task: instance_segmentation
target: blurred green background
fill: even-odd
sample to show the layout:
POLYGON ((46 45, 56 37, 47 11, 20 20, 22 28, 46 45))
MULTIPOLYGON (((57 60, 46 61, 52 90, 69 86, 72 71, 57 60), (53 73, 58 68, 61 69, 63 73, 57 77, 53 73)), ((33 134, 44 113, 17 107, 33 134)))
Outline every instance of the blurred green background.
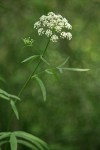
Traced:
MULTIPOLYGON (((67 67, 86 68, 90 68, 90 72, 72 72, 66 71, 62 74, 58 75, 58 80, 53 77, 53 76, 45 74, 41 75, 40 77, 43 81, 46 87, 47 93, 47 100, 44 104, 40 89, 37 84, 33 79, 27 88, 26 88, 22 97, 22 102, 18 104, 18 107, 20 115, 20 122, 14 119, 11 125, 11 130, 23 130, 31 133, 41 138, 47 142, 51 150, 100 150, 100 55, 100 1, 98 0, 49 0, 0 0, 0 74, 6 81, 5 83, 0 80, 0 88, 4 89, 10 93, 17 95, 20 89, 27 78, 35 66, 36 62, 32 63, 25 64, 21 64, 21 61, 27 57, 41 52, 45 47, 47 40, 45 37, 39 37, 33 26, 40 16, 47 13, 52 11, 55 13, 60 14, 68 19, 70 23, 73 27, 72 33, 73 37, 71 41, 65 40, 61 40, 57 43, 51 43, 45 56, 52 64, 56 65, 61 63, 69 56, 71 57, 66 65, 67 67), (34 39, 33 47, 26 47, 25 49, 22 39, 29 36, 34 39)), ((11 110, 9 103, 1 99, 0 100, 0 131, 6 131, 9 118, 9 113, 11 110)), ((42 66, 40 69, 46 68, 46 65, 42 66)))

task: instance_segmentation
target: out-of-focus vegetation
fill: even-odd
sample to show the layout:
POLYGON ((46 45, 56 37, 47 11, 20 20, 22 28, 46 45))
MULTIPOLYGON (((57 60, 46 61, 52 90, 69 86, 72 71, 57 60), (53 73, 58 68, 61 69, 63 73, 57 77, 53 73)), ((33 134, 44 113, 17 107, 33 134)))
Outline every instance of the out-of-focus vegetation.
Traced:
MULTIPOLYGON (((71 56, 67 64, 68 67, 84 68, 88 68, 92 69, 88 72, 72 72, 66 71, 60 75, 58 73, 58 80, 53 77, 53 76, 45 74, 41 75, 41 77, 46 85, 47 93, 47 100, 45 103, 42 99, 41 91, 35 81, 33 80, 26 89, 22 97, 23 101, 18 104, 20 115, 20 121, 14 120, 12 124, 11 130, 23 130, 31 133, 41 138, 47 142, 52 150, 100 150, 100 55, 100 4, 99 0, 61 0, 13 0, 0 0, 0 74, 6 81, 0 81, 0 88, 1 88, 13 94, 17 95, 22 85, 33 69, 36 63, 21 64, 21 61, 25 58, 34 54, 40 53, 44 49, 47 39, 42 37, 38 37, 37 33, 33 27, 34 24, 38 19, 41 15, 46 14, 51 11, 58 13, 67 18, 73 27, 72 33, 73 37, 71 41, 65 40, 61 40, 57 43, 51 43, 46 54, 49 60, 53 64, 59 64, 64 61, 66 57, 71 56), (22 39, 29 36, 34 39, 33 47, 26 47, 25 49, 22 39)), ((11 109, 8 103, 0 99, 0 131, 4 131, 7 129, 7 125, 9 118, 9 112, 11 109)))

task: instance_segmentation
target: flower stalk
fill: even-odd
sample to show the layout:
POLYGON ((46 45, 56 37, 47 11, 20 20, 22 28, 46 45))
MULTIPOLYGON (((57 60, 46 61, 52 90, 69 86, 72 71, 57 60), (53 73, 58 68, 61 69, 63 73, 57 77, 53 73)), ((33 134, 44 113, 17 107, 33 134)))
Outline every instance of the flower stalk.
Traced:
MULTIPOLYGON (((39 66, 41 62, 41 57, 38 63, 33 71, 29 77, 24 84, 18 95, 19 98, 30 81, 32 77, 32 75, 33 77, 35 73, 39 66)), ((41 56, 43 57, 47 49, 50 42, 50 37, 45 48, 41 56)))
MULTIPOLYGON (((40 65, 41 61, 42 61, 41 58, 40 58, 38 63, 33 71, 25 82, 18 94, 18 97, 20 97, 25 89, 29 83, 33 75, 34 77, 35 73, 40 65)), ((14 112, 11 112, 10 119, 8 125, 7 131, 9 131, 11 123, 13 119, 14 114, 12 113, 14 112)), ((47 49, 50 42, 50 37, 49 39, 44 50, 42 54, 42 58, 46 52, 47 49)), ((17 103, 17 101, 14 102, 17 103)))

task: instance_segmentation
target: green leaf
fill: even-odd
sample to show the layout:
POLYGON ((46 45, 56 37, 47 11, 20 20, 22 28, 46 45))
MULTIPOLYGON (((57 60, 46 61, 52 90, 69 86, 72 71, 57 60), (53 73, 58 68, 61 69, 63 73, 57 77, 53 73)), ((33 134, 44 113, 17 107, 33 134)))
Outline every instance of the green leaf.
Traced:
POLYGON ((79 72, 84 71, 89 71, 91 69, 86 69, 74 68, 62 68, 60 69, 71 71, 81 71, 79 72))
POLYGON ((51 63, 47 62, 42 56, 40 57, 43 62, 50 66, 50 64, 51 63))
POLYGON ((20 101, 21 99, 17 96, 10 94, 9 93, 9 97, 12 99, 15 99, 20 101))
POLYGON ((30 142, 34 145, 40 150, 44 150, 44 148, 47 150, 48 150, 47 144, 43 141, 37 137, 32 135, 32 134, 27 133, 23 131, 16 131, 14 132, 17 137, 21 138, 30 142))
POLYGON ((46 69, 45 72, 49 74, 53 74, 53 73, 50 69, 46 69))
POLYGON ((62 64, 57 67, 62 67, 63 66, 68 62, 69 58, 69 56, 62 64))
POLYGON ((6 97, 7 100, 9 98, 10 101, 10 98, 18 100, 19 100, 21 99, 17 96, 10 94, 5 91, 1 89, 0 90, 0 94, 5 96, 1 96, 3 97, 1 98, 6 97), (7 97, 8 97, 8 98, 7 99, 7 97))
POLYGON ((17 141, 16 137, 14 133, 12 133, 10 137, 10 142, 11 150, 17 150, 17 141))
POLYGON ((12 132, 0 132, 0 136, 4 134, 10 134, 12 132))
POLYGON ((38 55, 35 55, 31 56, 23 60, 21 63, 25 63, 26 62, 37 58, 38 57, 40 56, 38 55))
POLYGON ((0 140, 2 140, 9 137, 11 133, 12 132, 9 132, 5 133, 7 132, 3 133, 4 134, 0 135, 0 140))
POLYGON ((46 90, 44 85, 42 81, 39 77, 34 77, 37 81, 41 89, 43 96, 44 101, 46 101, 46 90))
POLYGON ((17 118, 18 120, 19 118, 19 116, 17 108, 14 101, 12 100, 11 99, 10 103, 13 110, 17 118))
POLYGON ((0 97, 4 99, 9 101, 11 99, 6 96, 2 94, 0 94, 0 97))
POLYGON ((6 143, 9 142, 10 142, 11 148, 11 150, 17 150, 17 143, 22 144, 34 150, 48 150, 48 147, 46 143, 37 137, 31 134, 27 133, 23 131, 17 131, 13 132, 0 132, 0 146, 1 146, 6 143), (10 140, 8 139, 10 136, 10 140), (5 139, 6 137, 7 139, 7 140, 5 139))
POLYGON ((34 150, 38 150, 39 149, 32 144, 26 141, 22 140, 17 140, 19 144, 21 144, 30 148, 34 150))
POLYGON ((9 94, 5 91, 1 89, 0 90, 0 94, 3 94, 7 96, 8 98, 9 96, 9 94))
POLYGON ((63 74, 63 72, 62 68, 57 68, 61 74, 62 72, 63 74))
POLYGON ((9 141, 5 140, 5 139, 9 137, 10 137, 11 133, 12 132, 0 132, 0 146, 1 146, 9 141))

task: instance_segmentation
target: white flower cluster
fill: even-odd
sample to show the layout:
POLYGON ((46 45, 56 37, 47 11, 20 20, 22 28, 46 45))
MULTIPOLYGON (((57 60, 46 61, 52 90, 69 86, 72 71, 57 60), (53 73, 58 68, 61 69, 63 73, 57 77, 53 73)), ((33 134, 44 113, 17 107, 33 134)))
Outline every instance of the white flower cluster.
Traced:
POLYGON ((65 32, 66 29, 72 29, 72 26, 69 24, 67 19, 62 17, 61 15, 56 15, 55 13, 51 12, 50 12, 46 15, 48 16, 44 15, 39 18, 39 22, 38 20, 34 25, 34 29, 35 27, 38 31, 39 36, 41 36, 45 34, 48 37, 50 37, 50 40, 53 42, 57 42, 59 38, 63 38, 61 39, 67 38, 69 41, 72 37, 72 34, 69 32, 65 32))

